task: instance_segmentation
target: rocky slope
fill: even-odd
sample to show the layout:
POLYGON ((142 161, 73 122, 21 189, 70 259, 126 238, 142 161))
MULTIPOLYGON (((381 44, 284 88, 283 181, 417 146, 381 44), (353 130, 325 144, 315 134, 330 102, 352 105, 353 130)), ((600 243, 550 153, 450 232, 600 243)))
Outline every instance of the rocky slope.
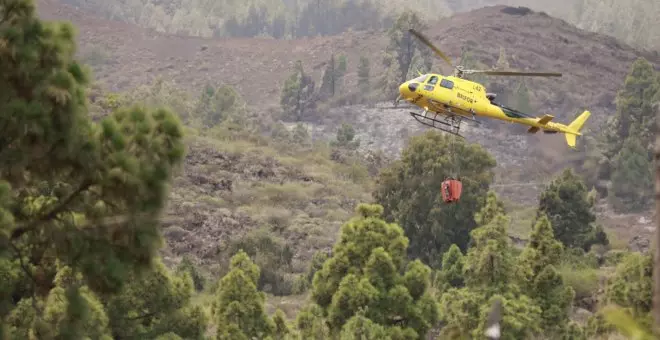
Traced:
POLYGON ((247 234, 260 228, 266 228, 273 237, 286 239, 286 245, 293 250, 292 270, 300 272, 306 270, 306 264, 316 250, 331 248, 340 225, 350 218, 357 203, 371 201, 368 183, 350 174, 351 167, 333 162, 327 149, 285 151, 278 147, 241 141, 222 141, 212 138, 189 135, 187 141, 188 151, 181 172, 176 176, 170 197, 164 233, 168 241, 165 250, 165 260, 169 263, 176 262, 181 255, 190 255, 206 268, 216 271, 222 251, 247 234))

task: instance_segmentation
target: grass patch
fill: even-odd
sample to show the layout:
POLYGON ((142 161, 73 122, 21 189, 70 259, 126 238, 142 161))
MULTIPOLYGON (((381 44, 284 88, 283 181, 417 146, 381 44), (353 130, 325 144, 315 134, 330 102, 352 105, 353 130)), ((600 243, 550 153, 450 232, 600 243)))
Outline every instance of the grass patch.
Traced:
POLYGON ((267 295, 266 300, 266 311, 269 315, 273 315, 278 308, 283 311, 289 321, 294 321, 299 311, 305 306, 307 302, 309 297, 309 293, 304 294, 284 296, 279 296, 267 295))
POLYGON ((205 195, 204 195, 199 198, 199 201, 215 207, 222 207, 226 206, 226 203, 222 198, 205 195))
POLYGON ((602 275, 602 271, 599 267, 598 259, 594 253, 586 253, 581 250, 568 248, 564 251, 558 270, 562 276, 565 283, 569 285, 575 290, 576 294, 575 299, 578 300, 592 296, 598 291, 600 284, 600 279, 602 275))
POLYGON ((597 269, 589 268, 574 268, 573 266, 566 264, 562 264, 558 269, 562 276, 565 283, 572 287, 575 291, 576 295, 575 298, 578 299, 586 298, 591 296, 598 291, 599 285, 599 272, 597 269))
POLYGON ((605 231, 608 237, 610 249, 615 250, 628 250, 628 242, 622 238, 618 232, 617 231, 610 228, 606 228, 605 231))
POLYGON ((504 203, 506 211, 511 220, 509 228, 509 234, 522 239, 528 239, 529 236, 532 230, 532 225, 536 212, 537 206, 528 206, 517 204, 505 199, 504 203))

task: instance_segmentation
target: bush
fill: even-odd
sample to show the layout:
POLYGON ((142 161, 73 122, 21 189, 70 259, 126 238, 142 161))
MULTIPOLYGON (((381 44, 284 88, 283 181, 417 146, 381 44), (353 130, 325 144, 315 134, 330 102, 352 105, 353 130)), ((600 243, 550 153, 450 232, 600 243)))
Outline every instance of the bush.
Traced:
POLYGON ((261 268, 261 273, 257 283, 260 290, 277 295, 290 295, 293 289, 295 277, 290 274, 293 253, 290 247, 282 240, 274 235, 266 229, 253 230, 238 240, 231 242, 228 247, 220 252, 221 262, 225 262, 225 267, 228 267, 226 262, 228 258, 236 254, 242 250, 261 268))

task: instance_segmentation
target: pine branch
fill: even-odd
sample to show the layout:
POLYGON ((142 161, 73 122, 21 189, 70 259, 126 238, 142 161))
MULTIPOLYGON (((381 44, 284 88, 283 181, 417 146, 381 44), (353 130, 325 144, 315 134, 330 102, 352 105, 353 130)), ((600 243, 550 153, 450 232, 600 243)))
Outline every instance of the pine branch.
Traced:
POLYGON ((12 231, 11 240, 15 240, 19 238, 24 234, 35 229, 40 223, 50 220, 54 218, 61 212, 76 198, 84 191, 88 189, 92 184, 92 182, 88 180, 84 180, 78 188, 63 200, 59 201, 57 205, 52 208, 49 212, 33 220, 29 223, 23 226, 19 226, 12 231))

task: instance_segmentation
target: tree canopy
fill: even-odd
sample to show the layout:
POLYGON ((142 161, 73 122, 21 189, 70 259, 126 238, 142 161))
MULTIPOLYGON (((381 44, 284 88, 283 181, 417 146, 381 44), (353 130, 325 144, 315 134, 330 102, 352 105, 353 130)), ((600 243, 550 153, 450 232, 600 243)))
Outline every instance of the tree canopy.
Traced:
POLYGON ((564 248, 554 237, 549 219, 543 216, 539 219, 530 235, 529 242, 517 257, 511 246, 507 231, 510 219, 505 213, 496 195, 491 190, 488 194, 487 203, 476 216, 479 227, 471 231, 472 242, 465 257, 454 244, 443 256, 443 267, 438 273, 435 285, 438 290, 442 321, 446 324, 441 331, 443 338, 456 339, 467 337, 479 337, 485 330, 488 312, 496 299, 502 302, 502 339, 519 339, 543 334, 556 338, 581 336, 582 329, 568 320, 575 293, 564 281, 558 269, 564 248))
POLYGON ((392 339, 423 339, 438 317, 436 303, 428 292, 431 270, 419 260, 408 262, 406 257, 407 239, 398 225, 388 223, 382 220, 383 206, 360 204, 357 208, 358 215, 342 226, 340 238, 335 245, 332 255, 315 275, 313 280, 312 297, 314 301, 324 311, 331 333, 342 333, 345 338, 355 332, 354 328, 361 324, 380 334, 384 328, 392 339))
POLYGON ((413 137, 403 151, 400 159, 381 172, 377 180, 378 184, 374 194, 375 200, 385 208, 385 217, 391 221, 396 221, 403 229, 410 240, 409 255, 435 266, 440 264, 441 256, 452 244, 456 244, 462 251, 467 249, 470 231, 476 227, 474 216, 484 204, 489 185, 492 181, 495 162, 492 156, 479 145, 467 143, 461 139, 447 136, 438 132, 430 131, 424 134, 413 137), (440 188, 442 181, 457 174, 461 178, 463 187, 459 204, 449 205, 443 202, 440 188))
POLYGON ((600 190, 606 192, 611 203, 617 211, 639 211, 648 207, 648 203, 652 193, 651 153, 657 128, 656 119, 657 109, 653 106, 660 102, 660 75, 655 70, 652 64, 643 58, 639 58, 633 62, 622 87, 616 96, 616 113, 608 119, 606 127, 602 133, 602 158, 598 163, 598 179, 610 184, 600 190))
POLYGON ((87 72, 74 58, 76 50, 74 29, 70 24, 43 22, 37 18, 33 2, 28 0, 7 0, 0 7, 0 15, 8 19, 0 28, 0 68, 4 76, 0 82, 0 173, 1 267, 3 279, 0 314, 9 337, 22 338, 109 338, 124 334, 156 336, 169 333, 194 338, 202 332, 204 320, 200 312, 187 306, 193 289, 190 277, 176 278, 163 271, 157 259, 162 240, 159 230, 161 211, 165 203, 173 170, 180 164, 184 154, 181 125, 176 115, 167 109, 155 109, 137 105, 115 108, 114 112, 96 123, 88 115, 86 93, 89 78, 87 72))
MULTIPOLYGON (((536 334, 541 330, 542 310, 521 288, 516 277, 516 260, 512 252, 507 232, 509 219, 498 206, 497 198, 490 192, 489 203, 481 209, 480 226, 470 232, 473 242, 462 261, 464 283, 447 283, 439 298, 442 320, 446 324, 440 337, 449 339, 478 338, 484 335, 487 313, 496 298, 502 302, 502 339, 520 339, 536 334)), ((449 267, 441 270, 448 271, 449 267)), ((446 255, 448 262, 450 257, 446 255)))
POLYGON ((607 237, 601 229, 594 225, 596 217, 593 211, 593 201, 589 198, 589 194, 583 181, 571 169, 566 169, 545 188, 541 195, 536 217, 537 220, 545 216, 550 220, 555 237, 567 247, 580 248, 588 250, 591 245, 597 243, 607 243, 607 237))

